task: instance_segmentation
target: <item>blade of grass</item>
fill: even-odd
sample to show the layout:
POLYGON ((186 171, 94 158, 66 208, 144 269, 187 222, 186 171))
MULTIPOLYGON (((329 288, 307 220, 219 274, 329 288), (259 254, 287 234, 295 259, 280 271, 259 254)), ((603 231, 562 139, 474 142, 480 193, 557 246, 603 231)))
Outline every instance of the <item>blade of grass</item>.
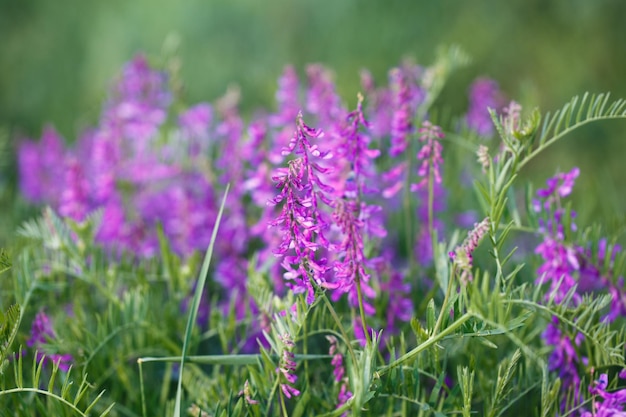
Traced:
MULTIPOLYGON (((258 354, 239 354, 235 355, 214 355, 192 356, 185 356, 185 361, 189 363, 204 364, 241 366, 248 365, 257 365, 262 355, 258 354)), ((295 354, 293 358, 297 361, 306 361, 326 359, 331 359, 332 356, 325 354, 295 354)), ((182 358, 181 356, 171 356, 167 357, 147 357, 141 358, 141 363, 154 362, 180 362, 182 358)), ((278 360, 278 356, 271 356, 274 357, 278 360)))
POLYGON ((178 378, 178 387, 177 385, 174 413, 174 417, 181 417, 182 389, 182 379, 185 360, 193 326, 196 320, 202 294, 205 284, 215 243, 217 237, 217 233, 221 220, 230 185, 227 184, 212 234, 209 246, 205 255, 204 259, 196 287, 191 308, 189 314, 185 333, 178 378))

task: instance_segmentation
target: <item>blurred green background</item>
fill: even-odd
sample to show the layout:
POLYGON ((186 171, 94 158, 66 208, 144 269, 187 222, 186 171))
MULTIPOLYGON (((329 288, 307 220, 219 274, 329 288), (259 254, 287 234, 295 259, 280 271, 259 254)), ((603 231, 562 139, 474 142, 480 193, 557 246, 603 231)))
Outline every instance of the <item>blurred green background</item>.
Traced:
MULTIPOLYGON (((177 42, 187 102, 211 101, 223 94, 230 83, 241 86, 243 110, 248 112, 255 108, 273 106, 277 78, 285 64, 294 64, 301 73, 305 63, 321 62, 335 70, 337 84, 344 99, 351 100, 359 89, 359 69, 368 67, 379 81, 385 81, 388 69, 410 56, 420 63, 429 65, 439 44, 458 44, 473 57, 473 64, 455 75, 440 100, 457 112, 465 111, 467 87, 475 76, 495 77, 509 97, 541 106, 542 111, 558 109, 575 94, 611 91, 614 97, 626 97, 626 0, 494 0, 490 1, 310 0, 190 0, 172 1, 150 0, 117 0, 97 1, 75 0, 0 0, 0 127, 10 142, 5 150, 0 213, 0 236, 4 237, 27 212, 14 194, 15 170, 11 152, 17 137, 39 137, 44 124, 52 122, 67 139, 73 140, 82 128, 96 122, 107 88, 124 63, 140 50, 155 58, 177 42)), ((583 221, 602 219, 608 222, 623 219, 626 205, 624 150, 626 121, 598 123, 578 131, 540 157, 525 173, 539 182, 558 170, 580 165, 582 176, 574 197, 583 221)))

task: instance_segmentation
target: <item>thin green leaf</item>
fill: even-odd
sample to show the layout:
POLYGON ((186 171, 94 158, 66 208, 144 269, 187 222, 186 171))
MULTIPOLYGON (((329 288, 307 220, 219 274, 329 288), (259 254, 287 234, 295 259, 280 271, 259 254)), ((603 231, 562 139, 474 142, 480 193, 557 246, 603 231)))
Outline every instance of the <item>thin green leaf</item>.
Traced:
POLYGON ((184 337, 184 340, 178 378, 178 384, 176 393, 176 397, 174 405, 174 417, 180 417, 182 404, 182 385, 184 365, 186 360, 186 355, 189 345, 191 337, 192 329, 195 323, 202 295, 207 277, 215 242, 217 238, 217 233, 221 220, 229 190, 231 184, 227 184, 212 234, 209 246, 205 255, 200 274, 195 290, 194 296, 188 319, 184 337))

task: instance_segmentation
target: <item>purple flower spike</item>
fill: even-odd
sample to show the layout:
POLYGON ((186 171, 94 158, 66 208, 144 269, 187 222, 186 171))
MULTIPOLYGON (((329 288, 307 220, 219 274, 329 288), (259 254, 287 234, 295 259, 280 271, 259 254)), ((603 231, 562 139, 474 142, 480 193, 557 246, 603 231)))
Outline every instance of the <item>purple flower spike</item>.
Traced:
POLYGON ((583 400, 580 394, 580 389, 581 381, 578 370, 578 366, 581 361, 577 354, 575 346, 582 343, 582 337, 579 337, 573 342, 569 336, 563 333, 559 327, 559 318, 553 317, 552 322, 548 324, 542 336, 546 344, 555 347, 548 360, 548 368, 552 371, 557 371, 562 382, 562 392, 570 392, 574 394, 575 404, 579 405, 583 400))
MULTIPOLYGON (((359 99, 356 110, 348 115, 347 121, 349 125, 341 132, 344 141, 340 147, 339 152, 348 163, 350 170, 340 186, 342 193, 334 202, 333 220, 340 233, 340 242, 332 247, 337 254, 337 259, 333 267, 335 273, 334 280, 335 290, 332 295, 333 300, 339 299, 342 294, 347 293, 350 304, 355 307, 359 307, 357 285, 361 288, 365 297, 370 299, 376 296, 375 292, 369 285, 370 274, 366 270, 367 259, 364 254, 364 238, 367 233, 371 237, 383 237, 387 234, 377 214, 382 210, 379 206, 368 205, 362 200, 364 193, 373 191, 365 185, 368 177, 373 177, 375 172, 373 161, 379 154, 378 150, 368 148, 368 139, 364 133, 360 131, 360 125, 367 129, 368 125, 362 113, 362 98, 359 94, 359 99)), ((371 315, 375 312, 374 307, 364 298, 364 310, 366 314, 371 315)))
POLYGON ((283 348, 278 368, 276 368, 276 372, 281 380, 283 379, 287 382, 281 382, 280 385, 281 390, 287 398, 292 398, 292 396, 300 396, 300 391, 293 387, 298 378, 295 374, 295 372, 297 365, 294 360, 295 355, 293 354, 292 349, 296 346, 289 334, 285 334, 280 337, 283 344, 283 348))
MULTIPOLYGON (((338 341, 336 337, 332 336, 326 336, 327 340, 330 342, 329 355, 332 356, 331 364, 333 367, 333 373, 335 382, 340 384, 340 389, 338 395, 338 399, 337 408, 339 408, 349 400, 353 395, 349 390, 348 379, 345 373, 345 368, 343 362, 343 355, 338 350, 338 341)), ((344 416, 348 414, 346 413, 341 415, 344 416)))
POLYGON ((301 108, 299 100, 299 80, 295 69, 291 66, 286 66, 278 82, 278 89, 276 93, 276 101, 278 105, 277 113, 269 117, 269 123, 273 126, 285 126, 292 122, 297 116, 301 108))
POLYGON ((494 132, 494 127, 488 109, 490 108, 497 111, 502 107, 502 97, 497 82, 487 78, 478 78, 472 84, 470 88, 469 101, 469 108, 466 116, 466 120, 468 127, 477 133, 482 136, 491 136, 494 132))
POLYGON ((393 94, 393 99, 394 111, 391 123, 391 146, 389 152, 390 156, 394 157, 402 154, 408 145, 407 139, 413 132, 413 126, 412 121, 414 109, 411 107, 412 101, 411 90, 407 76, 398 68, 394 68, 390 73, 390 83, 393 94))
POLYGON ((84 176, 83 170, 77 159, 71 158, 66 162, 67 169, 65 179, 65 187, 61 195, 61 199, 59 209, 59 213, 63 216, 69 217, 77 221, 82 221, 88 212, 89 196, 88 184, 84 176))
POLYGON ((414 310, 411 298, 411 285, 405 279, 401 273, 393 268, 391 259, 392 257, 392 251, 388 250, 383 255, 373 260, 374 268, 379 278, 381 290, 381 294, 388 294, 388 303, 386 309, 387 324, 383 336, 384 337, 397 333, 401 325, 410 321, 413 315, 414 310))
POLYGON ((202 103, 188 109, 178 117, 182 144, 185 145, 187 153, 191 156, 196 156, 206 151, 208 147, 209 129, 212 121, 213 113, 212 107, 208 104, 202 103))
POLYGON ((487 216, 482 222, 474 224, 474 229, 468 233, 468 236, 461 246, 457 247, 454 252, 450 252, 450 255, 453 260, 455 265, 460 272, 460 279, 463 284, 466 284, 473 279, 472 271, 473 253, 486 233, 488 232, 490 225, 490 220, 487 216))
POLYGON ((316 161, 331 158, 332 154, 321 150, 310 140, 322 137, 323 133, 304 124, 301 113, 298 117, 296 130, 289 144, 283 151, 284 155, 294 154, 300 156, 288 162, 288 168, 278 168, 272 178, 277 183, 276 188, 281 189, 280 194, 271 200, 270 204, 282 204, 282 210, 278 218, 270 222, 270 226, 279 226, 282 233, 282 240, 275 253, 282 257, 282 265, 285 270, 284 278, 295 293, 306 293, 307 303, 314 302, 314 291, 311 280, 315 281, 317 285, 327 286, 325 276, 327 269, 325 259, 316 259, 315 255, 320 247, 328 247, 329 242, 324 235, 324 231, 328 226, 325 216, 317 205, 320 200, 329 205, 333 204, 330 196, 334 190, 324 183, 320 176, 326 173, 327 169, 320 166, 316 161))
MULTIPOLYGON (((544 262, 537 271, 537 283, 541 284, 546 282, 550 283, 550 289, 546 296, 548 298, 553 297, 557 303, 561 303, 566 295, 576 284, 576 275, 580 270, 581 266, 578 258, 583 249, 565 244, 565 229, 563 222, 564 210, 561 206, 560 198, 571 193, 575 180, 579 174, 578 168, 574 168, 568 173, 560 173, 547 181, 548 187, 537 191, 538 199, 533 204, 536 211, 545 215, 539 222, 540 230, 543 234, 543 242, 538 245, 535 252, 543 258, 544 262)), ((579 294, 574 294, 573 302, 578 303, 581 298, 579 294)))
POLYGON ((425 121, 419 131, 421 134, 420 139, 424 144, 418 153, 417 158, 421 163, 417 174, 423 179, 417 184, 411 186, 412 191, 422 188, 428 187, 429 176, 432 175, 435 183, 440 184, 442 180, 441 175, 441 164, 443 163, 442 152, 442 146, 439 140, 445 136, 439 126, 432 125, 429 121, 425 121))
POLYGON ((337 93, 333 80, 333 75, 329 70, 318 64, 313 64, 308 66, 306 70, 309 86, 306 98, 306 110, 317 117, 318 122, 326 126, 331 126, 333 122, 341 120, 345 117, 346 111, 342 106, 341 101, 337 93))
POLYGON ((43 202, 56 206, 62 191, 64 172, 63 161, 65 157, 65 152, 63 148, 63 140, 53 127, 45 127, 40 142, 25 141, 20 145, 18 153, 20 184, 21 191, 30 201, 38 203, 43 202))
POLYGON ((366 260, 363 250, 363 221, 358 217, 367 205, 356 200, 337 199, 333 217, 343 236, 342 240, 336 248, 339 252, 341 260, 334 264, 336 290, 331 297, 336 301, 342 293, 347 293, 350 304, 355 307, 359 306, 358 299, 357 285, 360 285, 364 295, 363 306, 366 314, 371 315, 375 314, 375 309, 365 298, 374 298, 377 294, 368 284, 371 275, 364 269, 366 260))

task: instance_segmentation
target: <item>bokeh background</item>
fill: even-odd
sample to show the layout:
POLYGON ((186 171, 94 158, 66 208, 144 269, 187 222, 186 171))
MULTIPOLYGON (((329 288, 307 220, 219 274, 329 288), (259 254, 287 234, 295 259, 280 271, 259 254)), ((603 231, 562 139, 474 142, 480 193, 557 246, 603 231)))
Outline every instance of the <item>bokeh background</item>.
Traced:
MULTIPOLYGON (((184 82, 184 98, 190 103, 216 100, 231 84, 241 87, 243 113, 273 105, 277 78, 286 64, 294 64, 301 73, 306 63, 321 62, 335 70, 337 86, 345 100, 352 99, 359 88, 359 70, 367 67, 378 80, 384 81, 388 70, 407 56, 422 64, 430 64, 439 45, 458 44, 473 57, 473 64, 454 75, 439 101, 459 113, 464 111, 468 86, 477 75, 495 78, 509 98, 538 105, 542 111, 555 110, 577 93, 610 91, 614 97, 626 97, 626 0, 494 0, 488 1, 312 0, 131 0, 86 1, 82 0, 0 0, 0 143, 4 145, 0 158, 0 245, 4 245, 19 221, 32 213, 15 193, 16 175, 13 152, 18 138, 39 136, 44 125, 51 122, 70 141, 83 127, 96 123, 107 88, 124 63, 141 50, 156 61, 174 55, 181 59, 180 77, 184 82)), ((596 219, 608 225, 623 225, 626 208, 626 120, 594 124, 579 130, 549 150, 523 173, 541 185, 547 176, 576 165, 583 171, 574 198, 582 225, 596 219)))

